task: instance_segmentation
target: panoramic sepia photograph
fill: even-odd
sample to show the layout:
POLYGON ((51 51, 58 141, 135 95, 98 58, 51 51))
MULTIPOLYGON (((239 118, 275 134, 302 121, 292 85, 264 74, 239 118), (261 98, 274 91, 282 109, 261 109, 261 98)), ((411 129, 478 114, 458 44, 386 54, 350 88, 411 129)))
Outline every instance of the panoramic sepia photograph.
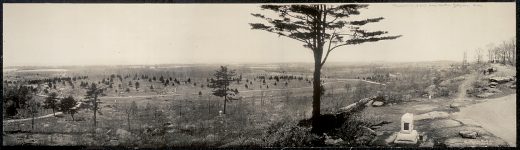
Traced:
POLYGON ((53 4, 33 4, 11 3, 3 4, 3 55, 2 146, 72 146, 140 148, 221 148, 334 147, 404 147, 408 148, 431 147, 516 147, 516 8, 514 2, 487 2, 483 3, 261 3, 251 4, 53 4))

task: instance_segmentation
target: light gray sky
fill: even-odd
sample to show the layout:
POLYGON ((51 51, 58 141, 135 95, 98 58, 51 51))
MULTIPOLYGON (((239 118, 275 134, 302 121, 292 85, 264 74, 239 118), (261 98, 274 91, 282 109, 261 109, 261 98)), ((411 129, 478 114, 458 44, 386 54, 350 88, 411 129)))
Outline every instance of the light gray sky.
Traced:
MULTIPOLYGON (((296 41, 258 30, 250 30, 249 23, 262 21, 250 16, 251 12, 262 12, 257 4, 79 4, 4 4, 3 16, 4 38, 3 50, 4 66, 37 65, 104 65, 137 64, 191 63, 292 62, 313 62, 312 53, 296 41)), ((462 60, 464 50, 468 52, 468 59, 472 60, 472 52, 478 48, 484 48, 488 43, 498 42, 515 37, 515 3, 455 3, 389 4, 370 4, 369 9, 362 10, 362 18, 381 16, 387 18, 378 23, 367 25, 367 29, 387 30, 392 34, 404 35, 399 39, 344 47, 334 50, 328 61, 411 61, 462 60)))

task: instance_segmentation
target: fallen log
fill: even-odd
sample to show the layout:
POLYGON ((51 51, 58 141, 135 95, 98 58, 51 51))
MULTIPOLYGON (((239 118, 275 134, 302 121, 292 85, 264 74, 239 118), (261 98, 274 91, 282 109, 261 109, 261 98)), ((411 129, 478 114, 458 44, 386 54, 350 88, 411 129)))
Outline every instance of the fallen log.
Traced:
POLYGON ((364 107, 367 102, 368 104, 368 102, 377 98, 377 96, 371 96, 373 97, 364 98, 360 100, 359 101, 349 105, 345 107, 340 108, 339 111, 340 109, 339 113, 347 113, 360 107, 364 107))

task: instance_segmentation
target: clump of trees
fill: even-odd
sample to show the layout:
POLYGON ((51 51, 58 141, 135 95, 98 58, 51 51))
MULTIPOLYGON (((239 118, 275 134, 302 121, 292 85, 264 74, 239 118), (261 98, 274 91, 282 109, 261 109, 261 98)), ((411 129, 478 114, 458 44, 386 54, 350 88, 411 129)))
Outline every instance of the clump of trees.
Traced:
POLYGON ((45 100, 44 103, 44 108, 48 109, 52 109, 54 117, 55 115, 55 110, 58 109, 58 97, 57 99, 58 94, 56 92, 52 92, 52 94, 51 92, 45 100))
MULTIPOLYGON (((516 40, 517 39, 513 38, 511 39, 503 42, 495 46, 490 46, 488 50, 488 59, 490 63, 500 63, 506 65, 510 65, 515 66, 516 64, 516 40)), ((482 54, 477 52, 477 60, 479 58, 478 57, 482 57, 482 54)))
POLYGON ((71 96, 69 96, 63 99, 62 99, 59 105, 59 107, 64 114, 70 114, 73 121, 74 121, 74 114, 77 113, 77 107, 74 106, 76 106, 78 102, 71 96))
POLYGON ((20 85, 16 85, 8 86, 10 85, 4 85, 3 103, 3 107, 5 111, 6 116, 12 117, 18 114, 18 109, 25 108, 26 108, 28 104, 27 102, 32 99, 32 93, 31 87, 20 85))

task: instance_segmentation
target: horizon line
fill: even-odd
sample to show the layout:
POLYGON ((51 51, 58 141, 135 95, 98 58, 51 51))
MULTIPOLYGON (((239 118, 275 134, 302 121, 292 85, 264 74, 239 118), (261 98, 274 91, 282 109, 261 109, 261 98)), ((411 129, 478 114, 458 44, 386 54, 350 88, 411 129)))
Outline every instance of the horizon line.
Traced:
MULTIPOLYGON (((231 65, 246 65, 263 64, 261 65, 268 64, 292 64, 290 63, 297 64, 312 64, 315 62, 296 61, 292 61, 294 62, 230 62, 226 63, 220 62, 202 62, 180 63, 168 63, 146 64, 86 64, 80 65, 82 64, 76 65, 17 65, 3 66, 3 68, 24 67, 87 67, 106 66, 104 67, 113 66, 151 66, 174 65, 220 65, 224 64, 231 65)), ((415 63, 436 62, 450 62, 455 63, 459 61, 451 60, 433 60, 411 61, 396 61, 380 60, 378 61, 335 61, 327 62, 324 64, 337 63, 360 63, 364 64, 377 63, 415 63)))

